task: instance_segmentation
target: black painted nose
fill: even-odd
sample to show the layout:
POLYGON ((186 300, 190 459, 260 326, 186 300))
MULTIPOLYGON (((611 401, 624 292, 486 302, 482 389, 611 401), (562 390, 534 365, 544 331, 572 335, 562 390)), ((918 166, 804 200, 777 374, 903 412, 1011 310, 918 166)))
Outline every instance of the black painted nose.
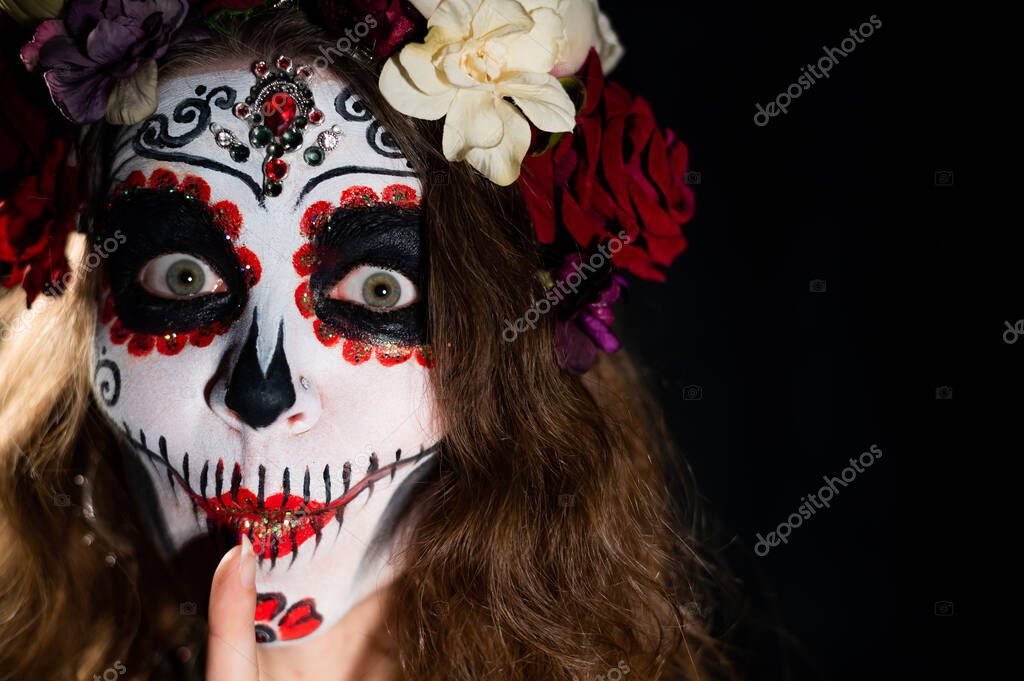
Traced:
POLYGON ((295 404, 296 396, 287 359, 283 347, 283 320, 279 326, 275 351, 266 372, 261 368, 257 351, 257 339, 259 331, 255 310, 249 333, 228 383, 224 404, 239 416, 243 422, 253 428, 263 428, 275 422, 284 412, 295 404))

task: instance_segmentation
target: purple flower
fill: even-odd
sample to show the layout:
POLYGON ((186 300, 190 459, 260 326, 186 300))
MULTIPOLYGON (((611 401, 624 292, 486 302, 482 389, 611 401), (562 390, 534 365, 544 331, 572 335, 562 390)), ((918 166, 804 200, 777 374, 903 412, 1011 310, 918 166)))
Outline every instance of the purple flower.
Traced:
POLYGON ((20 57, 30 69, 41 68, 53 100, 65 116, 75 123, 84 124, 101 120, 106 114, 110 97, 119 83, 135 77, 141 66, 164 55, 175 31, 184 23, 188 8, 187 0, 68 0, 65 18, 45 21, 38 28, 31 42, 23 47, 20 57))
MULTIPOLYGON (((598 349, 609 354, 617 351, 622 346, 611 328, 615 318, 611 307, 620 298, 623 288, 627 286, 625 278, 618 274, 611 273, 598 291, 590 293, 590 300, 578 305, 577 309, 557 321, 555 333, 556 356, 561 367, 579 374, 585 373, 596 362, 598 349)), ((562 267, 557 270, 554 277, 557 282, 564 282, 582 260, 580 254, 574 253, 566 257, 562 267)))

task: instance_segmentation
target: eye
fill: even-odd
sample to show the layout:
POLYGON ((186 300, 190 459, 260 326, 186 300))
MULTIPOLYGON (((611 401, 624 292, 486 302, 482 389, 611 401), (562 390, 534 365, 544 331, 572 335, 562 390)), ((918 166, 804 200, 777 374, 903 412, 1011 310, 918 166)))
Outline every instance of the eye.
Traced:
POLYGON ((228 288, 211 266, 204 261, 193 256, 182 253, 174 253, 153 258, 142 269, 139 275, 139 281, 148 292, 158 297, 177 300, 187 299, 225 292, 228 288))
POLYGON ((350 272, 329 291, 328 298, 351 302, 376 310, 391 310, 405 307, 417 301, 418 293, 416 286, 405 276, 395 271, 367 265, 363 265, 355 268, 350 272))

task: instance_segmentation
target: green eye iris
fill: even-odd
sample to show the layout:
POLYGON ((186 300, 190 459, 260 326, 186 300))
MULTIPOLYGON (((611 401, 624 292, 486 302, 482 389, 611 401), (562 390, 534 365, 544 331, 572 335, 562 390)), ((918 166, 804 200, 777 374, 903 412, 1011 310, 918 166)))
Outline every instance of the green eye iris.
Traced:
POLYGON ((362 296, 365 303, 369 306, 374 307, 389 308, 395 306, 401 297, 401 287, 396 277, 386 272, 377 272, 366 279, 363 285, 362 296))
POLYGON ((174 295, 184 297, 191 297, 203 291, 206 278, 201 264, 191 259, 182 259, 176 261, 169 266, 166 273, 165 281, 168 288, 174 295))

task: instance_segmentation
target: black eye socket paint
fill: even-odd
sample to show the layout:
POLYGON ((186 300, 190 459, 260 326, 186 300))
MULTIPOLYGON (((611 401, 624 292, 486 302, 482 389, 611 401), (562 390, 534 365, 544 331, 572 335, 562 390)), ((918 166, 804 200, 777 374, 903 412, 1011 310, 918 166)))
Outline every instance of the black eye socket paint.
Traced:
POLYGON ((309 282, 315 313, 325 325, 345 337, 376 345, 392 343, 405 347, 426 344, 426 269, 420 265, 423 254, 421 212, 384 203, 373 207, 341 208, 334 212, 323 231, 313 244, 318 265, 309 282), (335 300, 327 296, 331 289, 351 271, 361 265, 375 266, 400 272, 416 285, 419 293, 417 301, 397 310, 379 310, 348 301, 335 300))
POLYGON ((138 189, 112 200, 99 235, 112 234, 119 230, 128 238, 107 260, 107 271, 117 314, 124 326, 134 332, 149 334, 182 333, 209 326, 214 323, 232 321, 241 313, 247 299, 248 289, 238 258, 222 231, 216 227, 209 209, 203 202, 187 198, 182 193, 143 189, 138 189), (197 258, 209 264, 226 285, 226 292, 198 296, 192 299, 174 300, 158 297, 146 290, 139 281, 140 272, 149 261, 161 255, 181 252, 197 258))

